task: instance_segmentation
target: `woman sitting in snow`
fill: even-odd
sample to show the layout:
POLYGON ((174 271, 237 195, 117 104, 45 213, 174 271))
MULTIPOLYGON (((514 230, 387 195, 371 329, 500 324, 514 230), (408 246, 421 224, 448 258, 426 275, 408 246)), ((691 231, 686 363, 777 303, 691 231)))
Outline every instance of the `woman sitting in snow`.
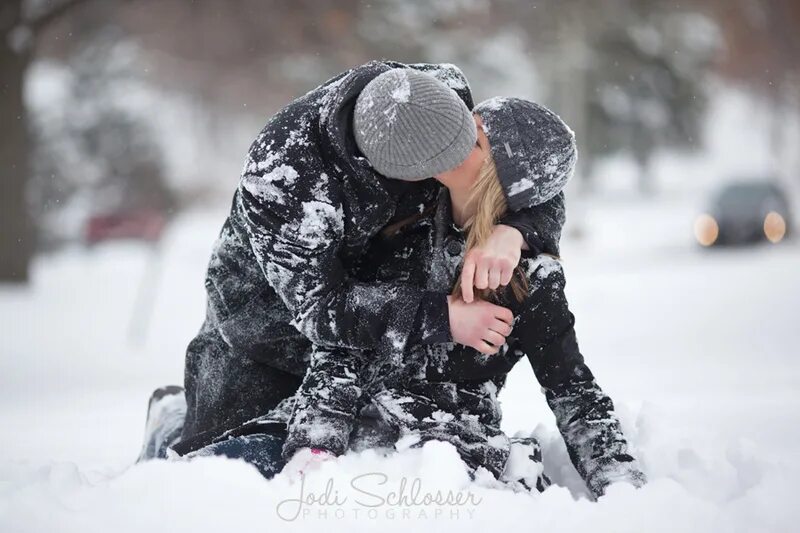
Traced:
MULTIPOLYGON (((456 297, 438 298, 451 290, 462 255, 462 235, 448 221, 451 195, 455 221, 466 224, 471 215, 467 199, 490 146, 483 134, 475 147, 455 155, 447 145, 434 173, 415 142, 392 147, 386 144, 404 137, 385 124, 425 126, 416 133, 436 139, 461 127, 458 140, 476 136, 474 125, 464 130, 458 112, 430 121, 449 97, 421 81, 430 91, 426 118, 395 114, 399 106, 420 95, 416 77, 378 62, 343 74, 280 112, 255 142, 229 217, 209 266, 209 312, 206 323, 187 351, 186 381, 188 410, 180 411, 180 389, 161 389, 152 398, 143 458, 164 457, 168 444, 179 455, 220 454, 249 460, 269 476, 280 470, 294 451, 303 448, 297 463, 316 445, 335 453, 381 443, 391 444, 403 433, 422 442, 433 437, 455 443, 467 463, 502 476, 511 443, 500 431, 495 393, 515 361, 527 354, 547 392, 575 464, 596 495, 615 477, 640 484, 644 479, 626 448, 610 402, 596 386, 577 349, 558 264, 535 258, 541 252, 558 253, 558 238, 563 220, 563 186, 575 161, 572 136, 557 118, 536 107, 547 137, 530 136, 501 113, 505 105, 482 107, 491 137, 506 128, 508 136, 490 143, 508 210, 502 222, 517 228, 515 246, 497 247, 498 219, 506 207, 498 204, 489 224, 470 222, 471 251, 497 257, 498 248, 511 259, 512 268, 479 268, 475 273, 468 261, 462 275, 464 300, 471 300, 472 286, 494 289, 509 282, 521 248, 532 250, 524 265, 528 296, 517 302, 504 290, 497 297, 518 316, 515 335, 510 329, 511 312, 488 301, 468 302, 456 297), (435 174, 450 191, 431 185, 400 190, 380 179, 375 170, 402 179, 435 174), (347 137, 352 119, 355 143, 365 157, 338 157, 355 151, 347 137), (292 396, 306 367, 310 356, 312 367, 299 394, 292 396), (336 385, 327 408, 323 397, 325 380, 336 385), (385 238, 369 240, 372 229, 382 220, 385 238), (391 164, 399 152, 412 162, 407 168, 391 164), (302 217, 288 208, 302 201, 302 217), (490 111, 506 118, 493 126, 490 111), (265 274, 270 290, 256 283, 265 274)), ((463 79, 445 68, 445 79, 469 107, 472 101, 463 79)), ((535 457, 535 442, 519 442, 535 457)), ((514 471, 504 477, 515 482, 514 471)))
MULTIPOLYGON (((543 490, 549 481, 541 473, 541 455, 535 438, 509 439, 500 429, 500 408, 496 397, 513 365, 527 357, 554 413, 574 465, 594 496, 600 496, 610 483, 623 480, 640 487, 646 479, 628 449, 610 398, 601 391, 579 351, 564 291, 565 277, 557 255, 557 242, 547 242, 549 253, 525 253, 518 269, 503 279, 477 280, 477 301, 489 300, 513 311, 501 315, 491 323, 484 353, 500 347, 499 353, 481 357, 465 346, 451 344, 416 347, 383 359, 373 354, 314 347, 310 368, 295 399, 282 452, 290 470, 308 468, 308 463, 356 449, 416 445, 435 439, 452 443, 473 471, 482 468, 508 483, 543 490), (508 461, 511 454, 528 461, 508 461), (511 452, 516 446, 523 454, 511 452)), ((435 202, 421 214, 389 226, 370 248, 357 275, 362 281, 400 281, 424 286, 427 290, 452 290, 451 298, 473 300, 472 288, 462 281, 470 272, 458 274, 465 255, 482 243, 510 204, 516 208, 540 205, 559 194, 575 163, 574 136, 557 116, 537 104, 517 99, 492 99, 475 107, 479 138, 473 152, 461 167, 435 176, 444 186, 435 202)), ((552 224, 561 228, 563 209, 551 213, 552 224)), ((282 420, 280 411, 261 421, 282 420)))

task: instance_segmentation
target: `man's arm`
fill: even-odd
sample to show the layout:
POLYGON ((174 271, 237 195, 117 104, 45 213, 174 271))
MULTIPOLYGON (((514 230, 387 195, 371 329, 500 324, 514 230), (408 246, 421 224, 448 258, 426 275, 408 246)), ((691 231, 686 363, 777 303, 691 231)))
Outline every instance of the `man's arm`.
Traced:
POLYGON ((414 327, 424 331, 431 330, 417 318, 421 301, 431 297, 422 288, 400 283, 362 283, 348 277, 338 254, 345 237, 344 213, 338 183, 324 175, 315 177, 315 184, 307 177, 289 173, 290 179, 276 180, 276 172, 287 174, 288 170, 279 168, 267 173, 245 171, 234 201, 234 214, 268 282, 293 316, 293 325, 313 343, 323 347, 402 352, 414 327))
POLYGON ((309 368, 296 395, 297 400, 287 427, 287 437, 283 447, 283 458, 288 461, 300 448, 313 448, 325 450, 335 455, 342 455, 348 447, 349 439, 359 408, 359 402, 362 392, 359 379, 360 363, 357 355, 340 349, 329 350, 315 346, 311 354, 309 368))

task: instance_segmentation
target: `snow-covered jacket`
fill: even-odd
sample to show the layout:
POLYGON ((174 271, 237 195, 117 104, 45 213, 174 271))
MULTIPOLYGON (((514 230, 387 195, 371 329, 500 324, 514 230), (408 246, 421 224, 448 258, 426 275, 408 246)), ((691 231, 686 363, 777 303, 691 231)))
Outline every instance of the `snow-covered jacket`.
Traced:
MULTIPOLYGON (((352 276, 371 238, 389 222, 410 216, 435 199, 440 186, 434 179, 415 184, 388 179, 376 173, 357 148, 352 131, 353 108, 358 95, 369 81, 391 68, 408 67, 427 72, 448 85, 472 108, 472 97, 464 75, 453 65, 402 64, 388 61, 374 61, 343 73, 289 104, 269 120, 250 147, 229 214, 214 246, 205 281, 208 298, 206 322, 187 350, 185 383, 189 410, 183 436, 187 439, 201 432, 220 433, 275 405, 275 389, 291 389, 292 376, 303 377, 312 344, 326 349, 371 350, 386 355, 416 344, 450 341, 446 294, 401 281, 364 282, 352 276), (253 384, 269 384, 269 391, 254 390, 253 384)), ((557 240, 542 230, 535 210, 528 209, 509 214, 502 222, 520 229, 532 249, 557 249, 557 240)))
MULTIPOLYGON (((564 293, 565 279, 560 261, 548 254, 526 253, 520 265, 528 282, 528 297, 521 303, 509 295, 502 295, 500 303, 509 307, 515 315, 514 330, 498 354, 488 356, 461 345, 417 346, 388 360, 373 353, 347 353, 320 348, 312 354, 311 365, 292 407, 284 453, 287 459, 300 447, 322 447, 337 453, 364 447, 360 435, 369 427, 370 445, 391 445, 403 436, 419 443, 434 439, 452 443, 470 467, 483 467, 500 477, 510 453, 510 440, 500 429, 501 413, 497 395, 511 369, 520 359, 527 357, 554 413, 574 465, 594 494, 599 496, 611 480, 625 478, 640 484, 644 479, 626 443, 611 400, 596 383, 578 348, 573 319, 564 293)), ((394 235, 375 240, 359 273, 362 280, 411 282, 429 290, 450 289, 457 278, 464 251, 464 234, 453 225, 448 192, 441 190, 435 209, 394 235)), ((563 207, 557 201, 539 207, 555 222, 564 224, 563 207)))

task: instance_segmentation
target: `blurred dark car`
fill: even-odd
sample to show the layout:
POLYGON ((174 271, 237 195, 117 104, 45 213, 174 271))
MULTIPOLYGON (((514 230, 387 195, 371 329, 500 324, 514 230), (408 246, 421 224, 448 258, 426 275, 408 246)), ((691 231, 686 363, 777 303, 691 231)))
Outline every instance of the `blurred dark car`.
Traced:
POLYGON ((154 242, 160 238, 166 224, 166 216, 157 210, 141 209, 94 215, 88 219, 86 226, 85 239, 87 245, 94 245, 104 241, 126 239, 154 242))
POLYGON ((699 216, 695 223, 695 237, 702 246, 745 244, 767 241, 777 244, 791 233, 791 219, 788 198, 781 188, 771 181, 763 180, 751 180, 727 184, 717 191, 711 200, 709 212, 699 216))

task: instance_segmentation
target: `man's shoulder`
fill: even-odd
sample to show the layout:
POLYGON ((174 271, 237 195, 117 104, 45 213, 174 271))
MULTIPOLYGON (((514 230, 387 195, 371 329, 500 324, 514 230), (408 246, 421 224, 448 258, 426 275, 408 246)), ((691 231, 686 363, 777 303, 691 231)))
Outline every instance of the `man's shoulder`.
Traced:
POLYGON ((468 80, 461 69, 455 65, 450 63, 416 63, 407 65, 409 67, 427 73, 442 82, 456 92, 470 110, 474 107, 474 102, 468 80))

